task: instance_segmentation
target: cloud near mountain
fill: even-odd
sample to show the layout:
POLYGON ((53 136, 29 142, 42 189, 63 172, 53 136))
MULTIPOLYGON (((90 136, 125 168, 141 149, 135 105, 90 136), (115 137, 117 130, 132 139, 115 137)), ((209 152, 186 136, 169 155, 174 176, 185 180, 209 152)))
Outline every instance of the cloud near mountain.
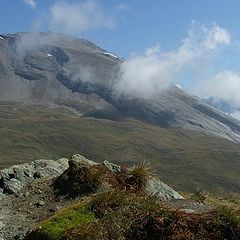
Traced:
POLYGON ((203 81, 201 89, 202 89, 202 95, 206 95, 214 97, 220 99, 224 100, 238 106, 240 106, 240 75, 232 71, 224 71, 219 73, 207 81, 203 81))
POLYGON ((186 38, 184 38, 180 46, 176 50, 165 52, 160 50, 159 46, 154 47, 147 49, 143 55, 134 55, 122 64, 120 74, 120 80, 115 86, 117 94, 125 94, 131 96, 151 97, 152 95, 156 94, 178 80, 181 75, 191 71, 197 72, 201 64, 207 61, 211 61, 221 47, 231 44, 231 36, 227 29, 222 28, 215 23, 208 27, 195 22, 193 22, 189 30, 186 38))

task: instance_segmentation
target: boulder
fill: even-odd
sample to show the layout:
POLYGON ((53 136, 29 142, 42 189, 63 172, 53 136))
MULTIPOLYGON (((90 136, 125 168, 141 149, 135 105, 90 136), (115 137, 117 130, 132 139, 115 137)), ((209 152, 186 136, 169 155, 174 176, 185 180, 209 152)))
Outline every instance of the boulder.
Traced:
POLYGON ((14 178, 11 179, 5 183, 4 192, 4 193, 11 194, 16 194, 21 190, 24 185, 22 182, 14 178))
POLYGON ((145 187, 146 192, 147 192, 152 195, 156 196, 162 199, 163 200, 182 199, 184 199, 182 196, 173 189, 161 181, 156 178, 152 177, 148 177, 150 178, 148 179, 145 187))
POLYGON ((90 166, 97 165, 99 164, 95 162, 90 160, 79 154, 74 154, 76 155, 73 155, 70 159, 68 163, 70 168, 73 168, 77 166, 75 165, 90 166))
POLYGON ((42 200, 40 200, 36 203, 37 207, 40 207, 45 205, 45 202, 42 200))
POLYGON ((122 169, 121 171, 121 166, 108 162, 110 161, 105 160, 103 163, 104 166, 108 168, 111 172, 116 173, 121 173, 122 169))
POLYGON ((0 197, 2 197, 2 192, 9 194, 13 194, 19 192, 23 186, 37 178, 50 178, 58 176, 62 174, 68 167, 68 159, 62 158, 56 161, 52 160, 39 159, 41 160, 36 160, 30 163, 21 164, 19 165, 15 165, 7 169, 0 170, 0 197))

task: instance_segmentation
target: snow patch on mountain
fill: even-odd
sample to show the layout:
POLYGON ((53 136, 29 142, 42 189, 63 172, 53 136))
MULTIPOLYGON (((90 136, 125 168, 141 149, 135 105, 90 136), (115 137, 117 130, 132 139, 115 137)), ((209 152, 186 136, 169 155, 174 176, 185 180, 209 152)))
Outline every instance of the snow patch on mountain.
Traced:
POLYGON ((109 56, 119 59, 119 57, 113 54, 108 52, 104 52, 103 54, 109 56))
POLYGON ((179 84, 175 84, 176 87, 180 89, 182 89, 182 88, 179 84))

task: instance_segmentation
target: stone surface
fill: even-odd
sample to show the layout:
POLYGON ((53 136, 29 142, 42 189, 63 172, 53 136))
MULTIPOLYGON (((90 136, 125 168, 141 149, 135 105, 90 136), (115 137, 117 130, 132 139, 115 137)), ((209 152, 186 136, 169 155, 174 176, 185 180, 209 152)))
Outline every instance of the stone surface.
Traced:
POLYGON ((146 191, 150 194, 158 197, 162 199, 163 200, 180 199, 184 199, 182 196, 173 189, 161 181, 155 178, 151 177, 150 177, 147 182, 146 187, 146 191))
POLYGON ((46 203, 42 200, 40 200, 35 204, 39 207, 46 205, 44 204, 46 203))
POLYGON ((0 198, 3 197, 3 193, 12 194, 16 194, 20 191, 23 186, 37 178, 50 178, 58 176, 64 172, 68 167, 68 159, 63 158, 56 161, 52 160, 48 160, 42 159, 34 161, 30 163, 21 164, 19 165, 15 165, 7 169, 0 170, 0 198))
POLYGON ((0 221, 0 230, 2 230, 5 226, 5 224, 4 223, 0 221))
POLYGON ((19 193, 19 192, 22 188, 25 185, 22 182, 14 178, 11 179, 5 183, 4 192, 4 193, 11 194, 15 194, 19 193))
POLYGON ((111 171, 114 173, 120 173, 121 171, 121 166, 111 163, 108 161, 106 160, 103 162, 104 166, 105 166, 111 171))
POLYGON ((99 164, 95 162, 90 160, 79 154, 76 154, 74 155, 70 158, 69 163, 68 162, 70 168, 74 168, 76 165, 80 165, 78 164, 85 166, 83 165, 90 166, 96 165, 99 164))

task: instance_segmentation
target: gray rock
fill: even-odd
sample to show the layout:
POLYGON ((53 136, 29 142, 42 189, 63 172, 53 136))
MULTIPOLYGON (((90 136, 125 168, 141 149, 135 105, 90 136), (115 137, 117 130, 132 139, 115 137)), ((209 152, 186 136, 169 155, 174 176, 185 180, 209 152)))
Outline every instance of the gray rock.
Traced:
POLYGON ((5 193, 4 195, 3 190, 4 189, 0 188, 0 200, 5 197, 5 193))
POLYGON ((108 169, 114 173, 120 173, 121 171, 121 166, 108 162, 110 161, 105 160, 103 163, 108 169))
POLYGON ((155 178, 151 177, 148 180, 145 188, 147 192, 148 193, 152 195, 156 196, 162 199, 163 200, 180 199, 184 199, 182 196, 170 187, 161 181, 155 178))
MULTIPOLYGON (((4 223, 0 221, 0 230, 2 230, 5 226, 5 224, 4 223)), ((1 238, 0 237, 0 239, 1 239, 1 238)))
POLYGON ((66 158, 61 158, 56 161, 59 165, 59 167, 61 167, 63 171, 69 167, 68 161, 70 160, 66 158))
POLYGON ((180 209, 178 210, 186 213, 195 213, 196 211, 197 210, 189 209, 180 209))
POLYGON ((25 234, 21 233, 17 234, 14 238, 14 240, 23 240, 25 238, 25 234))
POLYGON ((62 174, 68 167, 68 159, 63 158, 56 161, 52 160, 48 160, 42 159, 34 161, 30 163, 21 164, 19 165, 15 165, 7 169, 0 170, 0 199, 3 195, 2 192, 10 194, 18 193, 23 186, 37 178, 50 178, 58 176, 62 174))
POLYGON ((21 190, 24 185, 22 182, 14 178, 11 179, 5 183, 5 185, 4 192, 10 194, 18 194, 20 190, 21 190))
POLYGON ((97 165, 99 164, 95 162, 90 160, 79 154, 76 154, 72 156, 68 163, 69 163, 69 167, 72 168, 76 167, 75 166, 80 164, 81 165, 90 166, 97 165))
POLYGON ((40 200, 35 204, 39 207, 46 205, 44 204, 46 203, 42 200, 40 200))

